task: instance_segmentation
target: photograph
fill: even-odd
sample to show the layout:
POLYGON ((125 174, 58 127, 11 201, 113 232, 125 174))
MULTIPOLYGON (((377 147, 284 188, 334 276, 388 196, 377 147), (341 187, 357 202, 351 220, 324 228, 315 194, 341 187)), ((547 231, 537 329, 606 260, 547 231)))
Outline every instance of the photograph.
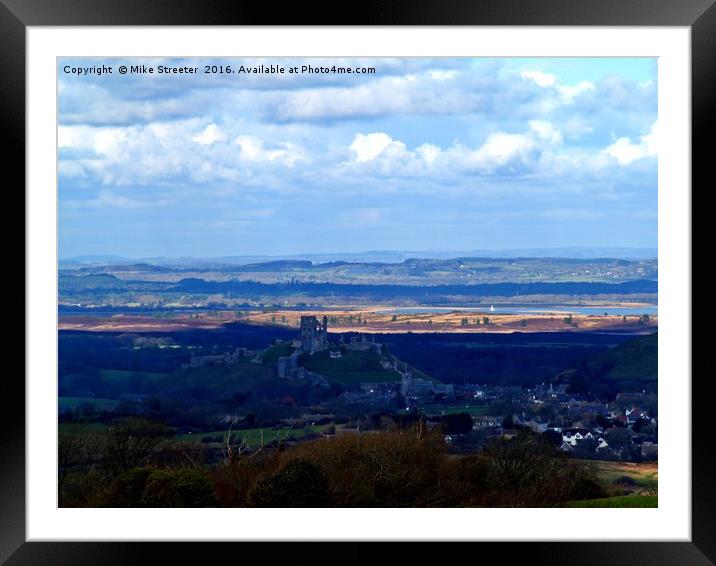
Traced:
POLYGON ((98 57, 56 57, 57 120, 57 507, 75 508, 658 508, 659 72, 658 57, 98 57))

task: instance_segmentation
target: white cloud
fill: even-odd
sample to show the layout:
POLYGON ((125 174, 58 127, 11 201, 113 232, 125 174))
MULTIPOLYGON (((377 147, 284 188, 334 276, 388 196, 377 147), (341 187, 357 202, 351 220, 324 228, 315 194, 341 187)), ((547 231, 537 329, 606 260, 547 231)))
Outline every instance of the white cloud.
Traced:
POLYGON ((58 127, 58 140, 62 153, 60 173, 64 178, 73 178, 88 183, 92 180, 107 186, 141 186, 150 187, 176 185, 183 183, 237 182, 242 185, 265 186, 264 180, 275 176, 275 171, 294 167, 298 162, 308 162, 308 154, 301 145, 292 141, 265 140, 258 136, 236 135, 236 130, 246 127, 240 122, 224 123, 221 128, 206 126, 206 119, 196 119, 120 127, 62 126, 58 127), (218 143, 221 139, 232 139, 234 144, 218 143))
POLYGON ((212 145, 213 143, 225 141, 226 137, 219 127, 214 123, 209 123, 201 133, 192 137, 192 141, 204 146, 212 145))
POLYGON ((573 86, 560 84, 559 78, 556 75, 539 71, 524 71, 519 74, 524 79, 532 81, 540 87, 544 88, 553 87, 559 92, 564 102, 569 103, 576 97, 585 92, 597 89, 591 81, 582 81, 573 86))
POLYGON ((552 144, 560 144, 563 140, 561 132, 557 129, 549 122, 541 120, 531 120, 529 123, 530 129, 536 133, 538 137, 552 144))
POLYGON ((631 139, 627 137, 622 137, 618 139, 612 144, 603 150, 603 153, 612 157, 622 166, 628 165, 635 161, 648 157, 656 156, 658 153, 658 122, 654 122, 651 127, 649 133, 640 137, 639 143, 633 143, 631 139))
POLYGON ((527 79, 535 82, 538 86, 543 87, 554 86, 557 81, 557 76, 553 74, 546 73, 539 71, 524 71, 520 73, 520 74, 523 79, 527 79))
POLYGON ((572 99, 585 92, 596 90, 595 86, 592 82, 588 81, 582 81, 577 84, 573 86, 563 85, 557 86, 558 90, 567 101, 571 101, 572 99))
POLYGON ((428 143, 426 143, 416 148, 416 152, 427 164, 431 164, 435 162, 441 154, 442 150, 438 146, 428 143))
POLYGON ((249 161, 256 162, 270 162, 274 161, 279 162, 291 167, 297 162, 306 160, 306 156, 304 150, 299 146, 289 142, 283 142, 279 144, 273 149, 266 149, 262 140, 253 136, 245 135, 240 135, 234 139, 233 143, 241 148, 241 157, 249 161))
POLYGON ((354 153, 356 162, 366 162, 374 159, 392 146, 400 153, 405 150, 405 144, 394 140, 387 134, 382 132, 376 132, 364 135, 360 133, 356 134, 350 148, 354 153))
POLYGON ((350 148, 354 156, 353 164, 361 164, 362 172, 406 176, 439 178, 441 176, 458 174, 466 172, 493 173, 498 168, 515 165, 538 165, 540 155, 561 145, 563 140, 561 132, 551 123, 543 120, 531 120, 527 130, 519 133, 511 133, 500 131, 490 133, 482 144, 476 148, 469 147, 457 141, 447 148, 443 148, 431 143, 425 143, 413 149, 408 149, 406 144, 383 132, 364 134, 360 133, 356 134, 350 148), (375 163, 371 168, 365 168, 368 163, 375 163))
MULTIPOLYGON (((337 120, 355 117, 370 117, 398 114, 436 115, 475 111, 483 103, 486 96, 499 97, 506 85, 499 85, 500 89, 486 93, 487 87, 476 88, 469 79, 452 70, 433 70, 416 74, 379 78, 347 87, 307 88, 284 93, 271 92, 261 103, 268 114, 280 122, 303 121, 337 120)), ((489 87, 494 87, 497 83, 490 82, 489 87)))
POLYGON ((471 154, 470 161, 482 168, 489 169, 507 164, 509 162, 518 158, 527 156, 535 147, 535 141, 530 137, 524 134, 510 134, 503 132, 497 132, 489 135, 485 143, 476 151, 471 154))
POLYGON ((433 80, 441 81, 453 79, 459 75, 459 72, 455 70, 432 70, 428 72, 433 80))

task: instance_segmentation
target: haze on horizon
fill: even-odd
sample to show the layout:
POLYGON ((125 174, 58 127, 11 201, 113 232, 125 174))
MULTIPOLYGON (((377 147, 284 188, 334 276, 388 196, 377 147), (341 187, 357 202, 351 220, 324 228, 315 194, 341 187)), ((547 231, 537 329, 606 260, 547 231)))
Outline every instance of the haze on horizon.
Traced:
MULTIPOLYGON (((375 75, 289 75, 70 76, 59 73, 58 180, 60 258, 104 254, 135 258, 316 255, 360 253, 369 250, 516 250, 566 248, 657 248, 657 82, 655 58, 412 59, 335 60, 335 64, 375 66, 375 75)), ((302 64, 305 60, 151 60, 156 64, 302 64)), ((121 59, 82 59, 82 64, 132 64, 121 59)), ((73 59, 60 59, 57 65, 73 64, 73 59)))

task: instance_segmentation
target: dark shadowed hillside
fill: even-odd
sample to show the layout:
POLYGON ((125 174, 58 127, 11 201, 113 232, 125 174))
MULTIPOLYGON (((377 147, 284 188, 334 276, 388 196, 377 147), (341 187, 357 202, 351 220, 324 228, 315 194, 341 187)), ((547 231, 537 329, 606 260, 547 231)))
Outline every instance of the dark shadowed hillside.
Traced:
POLYGON ((634 338, 600 353, 584 361, 559 373, 555 377, 556 381, 570 384, 570 389, 575 392, 615 395, 619 391, 655 391, 658 374, 658 333, 634 338))

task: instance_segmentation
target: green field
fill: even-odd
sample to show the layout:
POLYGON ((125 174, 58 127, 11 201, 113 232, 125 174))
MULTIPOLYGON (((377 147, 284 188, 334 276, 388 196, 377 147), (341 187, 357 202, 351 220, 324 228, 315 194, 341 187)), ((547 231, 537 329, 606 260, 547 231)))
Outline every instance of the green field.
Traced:
POLYGON ((568 502, 567 507, 574 508, 658 508, 658 496, 652 495, 629 495, 627 496, 621 496, 598 499, 568 502))
POLYGON ((127 381, 131 378, 152 381, 156 381, 165 378, 167 374, 147 372, 137 372, 121 370, 106 369, 101 370, 102 379, 108 381, 127 381))
POLYGON ((489 406, 467 406, 463 404, 436 404, 434 405, 425 405, 423 408, 423 412, 427 415, 437 415, 463 413, 467 413, 473 416, 483 416, 489 414, 489 406))
POLYGON ((119 401, 111 399, 88 397, 59 397, 59 410, 63 411, 72 409, 76 409, 85 405, 91 405, 97 410, 105 410, 109 411, 115 409, 119 401))
POLYGON ((635 488, 642 489, 655 487, 658 482, 658 466, 655 462, 638 464, 623 462, 599 461, 592 462, 598 477, 606 486, 613 486, 618 479, 624 477, 631 478, 635 483, 635 488))
POLYGON ((319 352, 312 355, 301 355, 300 364, 308 370, 343 383, 380 382, 396 382, 400 380, 400 375, 394 371, 384 369, 380 363, 383 358, 380 354, 370 351, 356 351, 348 350, 338 359, 331 359, 328 351, 319 352))
POLYGON ((61 433, 72 434, 76 433, 97 434, 103 434, 107 431, 108 427, 105 423, 60 423, 58 427, 58 432, 61 433))
MULTIPOLYGON (((239 443, 243 440, 249 446, 259 446, 262 441, 262 432, 263 434, 263 443, 268 444, 275 440, 285 440, 302 438, 310 434, 319 434, 328 428, 329 425, 316 425, 293 429, 286 427, 277 429, 271 428, 262 428, 239 430, 235 430, 231 431, 232 443, 239 443)), ((175 438, 182 441, 201 442, 207 437, 214 439, 220 437, 222 440, 218 442, 214 441, 205 444, 220 444, 224 443, 227 430, 221 430, 217 431, 179 435, 175 438)))

